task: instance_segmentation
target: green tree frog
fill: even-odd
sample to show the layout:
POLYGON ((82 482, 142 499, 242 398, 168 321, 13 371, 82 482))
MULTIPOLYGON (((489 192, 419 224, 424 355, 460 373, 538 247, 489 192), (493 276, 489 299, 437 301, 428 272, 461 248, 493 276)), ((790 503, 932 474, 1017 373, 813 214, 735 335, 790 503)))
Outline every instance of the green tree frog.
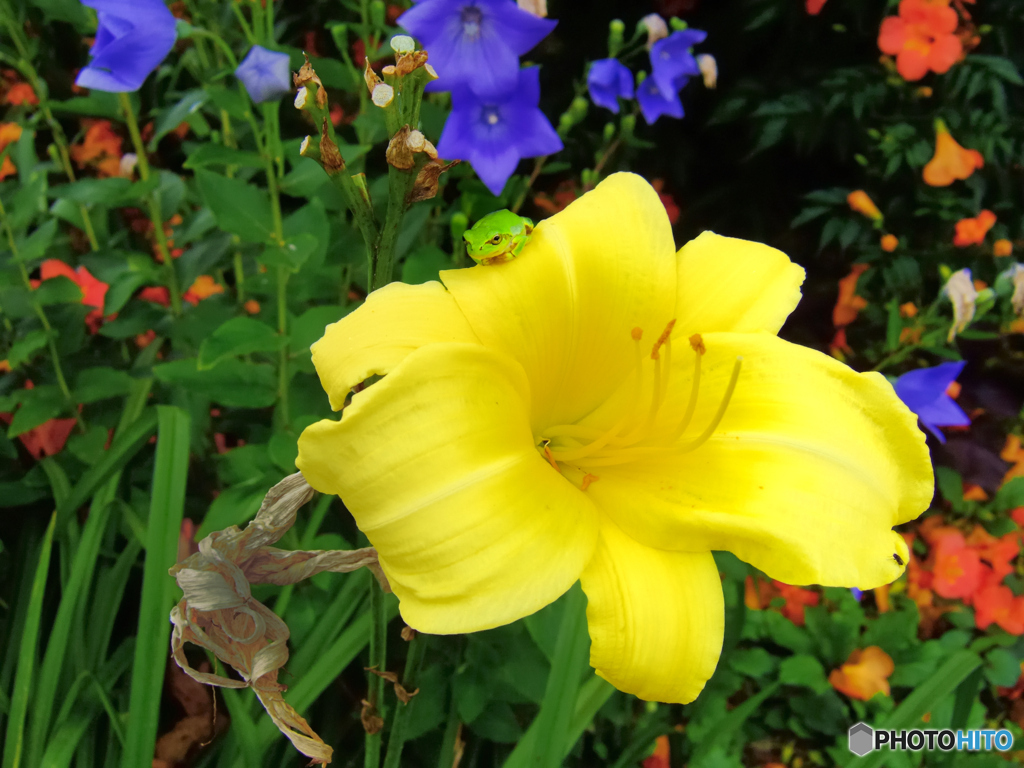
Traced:
POLYGON ((486 215, 471 228, 465 232, 463 236, 467 244, 467 252, 473 260, 482 265, 493 265, 507 262, 517 257, 532 234, 534 225, 532 220, 518 215, 508 210, 500 210, 486 215))

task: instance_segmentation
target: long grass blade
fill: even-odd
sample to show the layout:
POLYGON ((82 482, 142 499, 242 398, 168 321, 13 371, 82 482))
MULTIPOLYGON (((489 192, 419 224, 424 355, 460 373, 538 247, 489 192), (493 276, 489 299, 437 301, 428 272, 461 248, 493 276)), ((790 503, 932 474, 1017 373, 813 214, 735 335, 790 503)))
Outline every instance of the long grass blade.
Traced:
POLYGON ((586 621, 586 597, 577 583, 567 594, 563 608, 563 614, 544 698, 536 720, 538 724, 533 749, 533 756, 530 764, 539 768, 556 768, 561 765, 568 745, 570 723, 590 645, 586 621))
MULTIPOLYGON (((166 572, 176 561, 178 537, 183 516, 190 441, 190 420, 185 412, 175 407, 158 406, 158 435, 148 527, 139 620, 132 675, 126 745, 122 757, 122 768, 137 768, 151 763, 156 739, 161 691, 169 649, 170 626, 168 615, 173 602, 176 585, 166 572)), ((129 429, 134 430, 142 420, 129 429)))
POLYGON ((73 618, 80 598, 91 581, 101 542, 109 524, 112 495, 109 484, 104 491, 96 495, 77 550, 74 554, 69 577, 63 593, 47 644, 46 651, 40 669, 34 698, 28 738, 28 765, 37 765, 46 746, 56 692, 67 656, 73 618))
POLYGON ((147 443, 157 427, 157 413, 152 410, 146 410, 119 434, 100 460, 86 471, 72 489, 64 503, 57 507, 58 526, 63 526, 75 510, 84 504, 95 493, 102 483, 123 467, 147 443))
MULTIPOLYGON (((982 658, 972 651, 964 650, 954 654, 928 679, 916 687, 884 721, 878 728, 889 730, 900 730, 907 729, 934 707, 936 703, 955 690, 982 662, 982 658)), ((881 768, 891 756, 889 750, 876 750, 863 757, 854 759, 847 763, 847 768, 881 768)))
POLYGON ((21 765, 25 746, 25 724, 35 669, 37 647, 46 585, 49 569, 56 518, 56 513, 51 518, 42 541, 29 599, 24 627, 21 637, 17 670, 15 676, 3 753, 3 768, 17 768, 21 765))

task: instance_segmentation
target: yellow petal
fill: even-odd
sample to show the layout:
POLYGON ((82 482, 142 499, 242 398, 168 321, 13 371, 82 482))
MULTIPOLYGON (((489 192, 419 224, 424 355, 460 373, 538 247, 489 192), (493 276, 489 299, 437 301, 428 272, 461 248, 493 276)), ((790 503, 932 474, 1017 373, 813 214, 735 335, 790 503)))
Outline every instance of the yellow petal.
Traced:
POLYGON ((720 577, 711 553, 668 552, 641 545, 622 532, 614 523, 604 519, 601 528, 601 537, 593 559, 584 571, 580 581, 588 599, 587 618, 592 643, 590 662, 599 675, 621 690, 646 700, 685 704, 695 699, 715 670, 721 652, 724 629, 724 605, 720 577))
POLYGON ((536 450, 528 422, 529 388, 521 367, 511 359, 476 344, 430 344, 408 355, 388 376, 354 396, 339 422, 322 421, 306 429, 300 438, 297 464, 311 486, 322 492, 339 494, 379 554, 380 563, 400 601, 401 614, 409 625, 424 632, 440 634, 476 631, 508 623, 536 611, 562 594, 575 582, 591 556, 597 538, 597 517, 589 498, 557 473, 536 450))
POLYGON ((426 344, 441 342, 477 342, 476 338, 454 301, 442 285, 435 281, 413 286, 395 282, 370 294, 363 305, 338 322, 327 326, 324 337, 312 345, 312 359, 333 409, 341 410, 352 387, 373 375, 385 375, 414 350, 426 344))
MULTIPOLYGON (((737 357, 743 356, 738 385, 720 426, 709 441, 695 450, 592 471, 600 477, 587 491, 598 507, 612 516, 626 532, 648 545, 690 551, 729 550, 774 578, 790 584, 819 584, 869 589, 893 581, 903 571, 892 554, 907 562, 906 543, 891 527, 915 518, 928 507, 933 491, 932 469, 924 438, 913 416, 880 373, 861 374, 825 355, 766 334, 721 334, 704 335, 706 349, 697 411, 688 434, 695 435, 708 424, 722 397, 737 357)), ((667 424, 676 424, 689 396, 693 353, 676 355, 670 397, 659 417, 667 424)))
POLYGON ((804 279, 804 270, 791 262, 786 254, 761 243, 720 236, 711 232, 705 232, 681 248, 678 255, 677 308, 677 328, 686 336, 693 333, 766 331, 776 333, 801 299, 800 287, 804 279))
POLYGON ((571 423, 591 410, 615 390, 633 366, 634 345, 630 332, 639 326, 652 344, 673 316, 675 295, 675 255, 671 227, 660 199, 648 183, 634 174, 615 174, 561 212, 539 224, 518 258, 504 264, 441 272, 442 279, 482 342, 515 358, 527 371, 533 395, 533 425, 538 431, 550 425, 571 423))

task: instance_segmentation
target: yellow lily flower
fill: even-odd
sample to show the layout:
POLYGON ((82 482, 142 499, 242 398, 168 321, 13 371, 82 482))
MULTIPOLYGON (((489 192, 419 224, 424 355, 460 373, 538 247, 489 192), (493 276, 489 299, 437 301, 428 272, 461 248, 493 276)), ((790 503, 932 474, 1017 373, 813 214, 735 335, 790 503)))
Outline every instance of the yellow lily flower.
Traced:
POLYGON ((711 550, 728 550, 780 581, 796 585, 813 583, 869 589, 895 580, 908 558, 907 545, 891 528, 923 512, 932 496, 932 467, 916 420, 880 373, 859 374, 825 355, 781 340, 774 336, 799 300, 803 270, 769 246, 704 233, 676 253, 667 216, 655 190, 638 175, 615 174, 557 215, 539 223, 519 256, 505 264, 441 272, 443 284, 393 284, 373 293, 362 307, 331 327, 313 347, 313 361, 340 421, 324 420, 307 428, 300 438, 298 466, 314 489, 340 495, 375 548, 409 625, 423 632, 443 634, 477 631, 512 622, 551 603, 579 579, 587 596, 592 666, 616 687, 645 699, 683 703, 695 699, 715 669, 723 640, 724 608, 720 578, 711 550), (345 403, 352 388, 374 374, 383 377, 345 403))

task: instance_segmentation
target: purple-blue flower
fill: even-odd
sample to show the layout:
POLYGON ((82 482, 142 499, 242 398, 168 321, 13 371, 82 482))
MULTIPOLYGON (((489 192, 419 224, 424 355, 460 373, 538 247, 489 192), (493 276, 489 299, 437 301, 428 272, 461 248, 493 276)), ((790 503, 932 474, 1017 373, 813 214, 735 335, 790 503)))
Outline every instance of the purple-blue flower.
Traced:
POLYGON ((500 96, 516 89, 519 75, 519 56, 529 51, 551 32, 557 22, 540 18, 519 8, 513 0, 421 0, 400 16, 397 22, 428 51, 431 65, 440 77, 428 86, 429 90, 441 91, 467 88, 480 97, 491 98, 500 96))
POLYGON ((108 92, 129 92, 138 90, 148 76, 163 60, 173 47, 176 37, 176 20, 161 0, 82 0, 83 4, 98 11, 99 24, 94 43, 90 51, 92 60, 78 75, 75 85, 108 92))
POLYGON ((686 29, 675 32, 669 36, 654 43, 650 51, 650 59, 653 70, 652 75, 662 93, 670 91, 680 79, 700 75, 700 68, 691 50, 692 46, 704 41, 707 35, 704 31, 693 29, 686 29))
POLYGON ((859 601, 863 598, 863 591, 857 588, 850 588, 850 590, 855 599, 859 601))
POLYGON ((633 76, 629 68, 614 58, 607 58, 593 62, 587 78, 590 95, 593 102, 599 106, 606 108, 617 114, 619 110, 619 98, 631 99, 634 95, 634 89, 633 76))
POLYGON ((647 124, 654 124, 663 114, 680 119, 684 117, 684 110, 678 92, 688 79, 684 77, 667 92, 663 92, 653 77, 649 76, 637 87, 636 97, 647 124))
POLYGON ((540 91, 538 66, 520 70, 517 88, 501 97, 482 99, 466 87, 452 91, 452 110, 436 148, 442 158, 467 160, 485 184, 495 195, 499 195, 521 159, 552 154, 561 150, 564 144, 538 106, 540 91))
POLYGON ((289 58, 287 54, 269 50, 255 44, 233 73, 244 85, 253 102, 259 103, 276 99, 291 91, 292 85, 289 58))
POLYGON ((933 367, 915 370, 900 376, 895 383, 896 394, 919 418, 923 425, 937 437, 942 443, 946 442, 945 436, 936 428, 944 426, 966 426, 971 424, 970 418, 946 393, 947 388, 957 377, 965 365, 965 361, 944 363, 933 367))

